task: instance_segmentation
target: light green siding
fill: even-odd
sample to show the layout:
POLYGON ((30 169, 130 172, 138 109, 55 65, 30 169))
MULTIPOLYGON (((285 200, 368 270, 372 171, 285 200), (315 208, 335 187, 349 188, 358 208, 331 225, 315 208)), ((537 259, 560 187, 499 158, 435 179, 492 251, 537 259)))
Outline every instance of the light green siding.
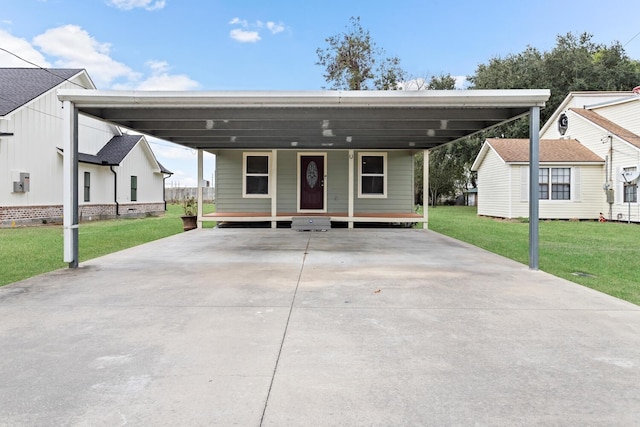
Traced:
MULTIPOLYGON (((386 213, 397 212, 408 213, 413 212, 413 156, 410 151, 387 151, 387 198, 357 198, 358 167, 356 150, 354 157, 354 213, 386 213)), ((246 198, 242 196, 242 167, 243 151, 222 150, 217 152, 216 167, 216 208, 218 212, 271 212, 271 198, 246 198)), ((326 151, 327 157, 325 167, 327 194, 326 206, 329 213, 346 213, 348 209, 348 178, 349 156, 346 150, 326 151)), ((306 152, 291 150, 278 150, 277 155, 277 205, 278 213, 292 213, 298 211, 298 154, 306 152)))

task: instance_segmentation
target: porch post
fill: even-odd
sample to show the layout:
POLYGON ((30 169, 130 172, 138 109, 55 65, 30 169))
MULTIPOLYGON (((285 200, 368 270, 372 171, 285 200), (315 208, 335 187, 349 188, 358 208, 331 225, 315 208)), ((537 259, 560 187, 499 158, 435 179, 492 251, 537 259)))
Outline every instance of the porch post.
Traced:
MULTIPOLYGON (((277 156, 278 150, 274 149, 272 151, 270 170, 271 174, 270 186, 271 200, 271 217, 274 218, 277 216, 277 156)), ((271 224, 271 228, 276 230, 277 226, 277 221, 272 219, 271 224)))
POLYGON ((79 237, 78 222, 78 131, 77 117, 78 113, 74 103, 67 101, 63 101, 63 131, 62 135, 63 153, 63 243, 64 253, 63 260, 68 263, 69 268, 78 268, 78 255, 79 237))
POLYGON ((197 222, 197 228, 202 228, 203 222, 202 223, 203 205, 202 207, 203 201, 203 150, 198 148, 197 153, 197 160, 198 164, 197 169, 197 222))
POLYGON ((537 185, 539 181, 539 133, 540 107, 531 107, 530 112, 530 151, 529 155, 530 159, 529 194, 529 269, 538 271, 539 251, 539 186, 537 185))
POLYGON ((352 221, 348 221, 348 228, 354 228, 354 222, 350 219, 353 219, 354 211, 354 178, 355 180, 354 166, 355 162, 354 157, 354 150, 349 150, 348 153, 348 210, 348 218, 352 221))
POLYGON ((423 229, 428 229, 428 218, 429 196, 429 167, 430 151, 424 149, 423 154, 423 217, 424 221, 423 224, 423 229))

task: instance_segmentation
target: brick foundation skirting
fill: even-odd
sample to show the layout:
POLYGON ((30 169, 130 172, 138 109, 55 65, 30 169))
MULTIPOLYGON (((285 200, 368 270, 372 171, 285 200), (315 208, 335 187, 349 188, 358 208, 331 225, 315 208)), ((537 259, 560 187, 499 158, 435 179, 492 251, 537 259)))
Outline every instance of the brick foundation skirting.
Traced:
MULTIPOLYGON (((63 205, 47 205, 45 206, 0 206, 0 227, 8 227, 54 223, 62 223, 63 213, 63 205)), ((94 205, 80 205, 78 211, 79 221, 90 221, 116 218, 116 204, 96 204, 94 205)), ((158 203, 130 204, 119 204, 119 217, 138 217, 150 215, 158 215, 164 213, 164 202, 158 203)))

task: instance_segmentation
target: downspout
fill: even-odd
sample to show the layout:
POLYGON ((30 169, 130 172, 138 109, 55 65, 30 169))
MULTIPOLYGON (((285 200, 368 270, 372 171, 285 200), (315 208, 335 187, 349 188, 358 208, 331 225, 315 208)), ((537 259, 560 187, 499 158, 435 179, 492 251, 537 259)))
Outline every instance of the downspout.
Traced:
POLYGON ((165 176, 163 178, 163 197, 164 207, 165 213, 167 210, 166 191, 166 180, 172 176, 172 173, 168 173, 170 174, 165 174, 165 176))
POLYGON ((116 216, 119 216, 119 204, 117 200, 117 172, 113 169, 113 165, 111 165, 110 168, 111 171, 114 175, 114 200, 116 208, 116 216))

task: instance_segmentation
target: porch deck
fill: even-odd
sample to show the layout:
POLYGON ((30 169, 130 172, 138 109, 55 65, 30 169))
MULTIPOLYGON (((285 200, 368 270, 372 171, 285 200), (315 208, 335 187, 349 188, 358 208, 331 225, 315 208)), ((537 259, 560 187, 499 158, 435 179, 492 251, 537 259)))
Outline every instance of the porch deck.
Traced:
POLYGON ((428 222, 424 216, 417 213, 390 213, 386 212, 382 213, 354 213, 351 217, 345 212, 314 213, 302 212, 296 212, 278 213, 274 216, 269 212, 217 212, 213 213, 205 214, 200 218, 203 221, 247 222, 282 221, 292 221, 294 217, 329 217, 331 221, 340 222, 368 222, 391 223, 417 223, 428 222))

